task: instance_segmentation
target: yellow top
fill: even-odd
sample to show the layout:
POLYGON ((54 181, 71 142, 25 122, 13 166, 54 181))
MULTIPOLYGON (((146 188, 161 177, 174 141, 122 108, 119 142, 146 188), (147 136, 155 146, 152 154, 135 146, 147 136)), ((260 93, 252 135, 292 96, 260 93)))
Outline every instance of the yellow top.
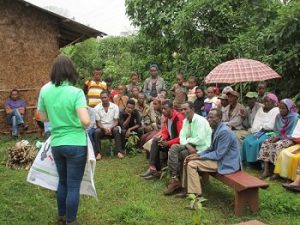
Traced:
POLYGON ((98 82, 91 80, 89 80, 84 83, 87 85, 88 89, 87 95, 88 99, 88 104, 90 107, 94 107, 100 103, 101 103, 100 95, 103 90, 107 90, 107 86, 105 82, 104 81, 100 81, 98 82))

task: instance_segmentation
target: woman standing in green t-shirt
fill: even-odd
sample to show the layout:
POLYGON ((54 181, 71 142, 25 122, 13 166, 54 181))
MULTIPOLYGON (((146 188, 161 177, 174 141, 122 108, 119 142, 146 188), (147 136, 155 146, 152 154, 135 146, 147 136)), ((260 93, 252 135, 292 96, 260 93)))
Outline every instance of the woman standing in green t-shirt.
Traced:
POLYGON ((78 209, 80 185, 83 177, 86 162, 87 152, 87 142, 85 128, 89 128, 90 120, 88 114, 85 97, 83 91, 73 86, 76 82, 77 78, 77 73, 71 60, 65 56, 61 55, 55 59, 50 76, 51 82, 43 86, 40 93, 38 108, 40 115, 42 121, 49 121, 52 127, 51 134, 51 142, 52 152, 56 165, 59 177, 59 182, 57 190, 58 218, 58 224, 78 224, 76 218, 78 209))

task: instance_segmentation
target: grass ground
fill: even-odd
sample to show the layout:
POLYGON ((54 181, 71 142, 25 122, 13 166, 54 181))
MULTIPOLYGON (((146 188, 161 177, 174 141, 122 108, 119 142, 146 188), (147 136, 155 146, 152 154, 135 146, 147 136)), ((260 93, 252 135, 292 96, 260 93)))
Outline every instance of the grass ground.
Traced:
MULTIPOLYGON (((192 217, 194 212, 183 209, 190 201, 163 196, 162 192, 165 187, 165 181, 145 181, 137 175, 146 170, 147 164, 144 155, 140 154, 134 157, 128 157, 121 161, 115 158, 107 157, 97 163, 95 181, 99 202, 90 197, 81 197, 80 207, 78 217, 80 224, 85 225, 120 225, 124 224, 135 225, 179 225, 192 224, 192 217)), ((205 202, 204 224, 219 225, 224 224, 233 224, 253 219, 257 219, 267 224, 282 225, 295 225, 300 224, 300 196, 286 191, 281 186, 280 182, 268 181, 271 187, 266 190, 260 190, 260 211, 256 214, 247 213, 241 217, 236 217, 233 213, 233 201, 234 197, 233 190, 210 178, 210 183, 204 186, 205 197, 209 200, 205 202)), ((56 206, 55 193, 26 182, 27 171, 6 169, 4 165, 0 165, 0 225, 40 225, 55 224, 56 212, 56 206)), ((7 137, 0 137, 0 161, 5 157, 7 148, 16 143, 7 137)), ((28 135, 27 139, 33 143, 36 137, 28 135)), ((258 174, 258 171, 250 170, 251 174, 258 174)))

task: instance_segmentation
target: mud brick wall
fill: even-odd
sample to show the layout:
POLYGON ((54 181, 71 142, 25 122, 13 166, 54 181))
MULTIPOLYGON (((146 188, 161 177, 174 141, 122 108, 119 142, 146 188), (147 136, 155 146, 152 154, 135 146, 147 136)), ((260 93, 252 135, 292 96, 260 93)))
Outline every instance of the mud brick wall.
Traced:
POLYGON ((59 32, 58 28, 59 24, 56 23, 53 18, 31 7, 29 7, 17 1, 5 0, 0 0, 0 89, 0 132, 9 131, 5 121, 5 113, 3 109, 3 103, 8 97, 11 90, 15 88, 20 90, 21 96, 26 102, 29 107, 27 111, 26 118, 30 126, 30 130, 38 130, 33 120, 34 112, 37 103, 38 93, 42 85, 48 82, 51 65, 55 57, 59 54, 58 39, 59 32))

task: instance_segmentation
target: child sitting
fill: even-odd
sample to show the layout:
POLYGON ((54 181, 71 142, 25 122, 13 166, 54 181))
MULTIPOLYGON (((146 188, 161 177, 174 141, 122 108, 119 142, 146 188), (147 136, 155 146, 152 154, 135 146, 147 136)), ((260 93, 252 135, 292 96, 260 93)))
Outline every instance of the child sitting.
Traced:
POLYGON ((117 95, 114 96, 114 103, 118 106, 120 110, 125 109, 128 99, 128 96, 125 96, 124 93, 124 86, 120 85, 119 84, 117 91, 118 91, 117 95))
POLYGON ((173 101, 174 107, 177 110, 181 109, 181 105, 184 103, 185 103, 187 96, 187 89, 184 85, 184 76, 182 73, 178 73, 176 77, 176 79, 177 83, 172 86, 171 90, 174 97, 174 103, 173 101))
POLYGON ((133 97, 131 96, 132 90, 134 87, 138 88, 139 93, 141 90, 141 88, 138 83, 139 78, 137 73, 136 72, 132 72, 131 75, 131 83, 126 85, 125 87, 126 87, 125 89, 126 95, 130 96, 128 97, 133 97))
POLYGON ((196 96, 196 89, 198 84, 197 79, 195 76, 191 76, 188 80, 188 91, 187 98, 188 96, 188 101, 193 102, 195 101, 197 97, 196 96))
POLYGON ((131 92, 129 96, 132 97, 130 99, 134 100, 136 104, 137 105, 139 94, 140 93, 138 87, 134 86, 136 87, 132 87, 131 92))
POLYGON ((204 116, 207 116, 210 110, 214 108, 217 108, 218 104, 218 100, 217 96, 215 96, 214 88, 212 87, 208 87, 206 93, 207 98, 204 101, 204 116))
POLYGON ((204 90, 200 87, 197 87, 196 90, 196 97, 197 97, 195 101, 194 100, 194 105, 195 113, 199 114, 197 115, 205 116, 204 113, 204 104, 205 94, 204 90))

